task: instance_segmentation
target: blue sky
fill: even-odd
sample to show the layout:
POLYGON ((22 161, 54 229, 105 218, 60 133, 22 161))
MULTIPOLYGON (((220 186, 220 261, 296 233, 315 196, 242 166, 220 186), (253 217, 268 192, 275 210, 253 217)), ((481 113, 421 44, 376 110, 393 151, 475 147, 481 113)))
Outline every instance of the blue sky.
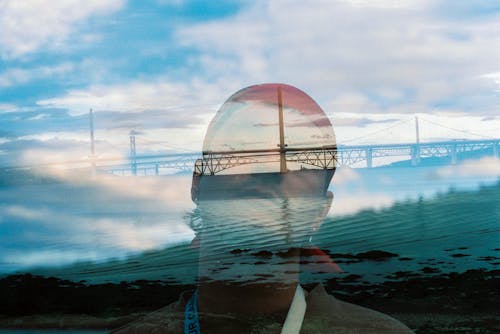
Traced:
MULTIPOLYGON (((221 104, 239 89, 253 84, 275 82, 291 84, 308 93, 330 117, 339 144, 353 144, 414 141, 414 116, 419 116, 421 141, 459 138, 480 139, 500 136, 500 0, 310 0, 271 1, 109 0, 0 0, 0 167, 59 162, 82 161, 88 166, 90 149, 88 109, 93 108, 97 158, 126 157, 129 151, 129 132, 136 132, 137 154, 201 149, 207 126, 221 104)), ((194 237, 186 225, 185 216, 193 207, 190 198, 190 177, 170 179, 77 175, 56 171, 61 183, 0 187, 0 272, 37 264, 63 264, 78 260, 99 260, 157 248, 194 237)), ((389 206, 396 198, 391 193, 366 188, 356 170, 339 169, 336 174, 335 215, 354 213, 362 209, 389 206)), ((445 190, 453 181, 477 184, 476 180, 497 180, 500 160, 490 159, 441 169, 435 176, 422 175, 422 184, 445 190)), ((402 184, 388 177, 380 180, 386 187, 414 191, 414 184, 402 184)))
POLYGON ((165 0, 131 1, 122 0, 80 1, 69 0, 56 2, 0 0, 0 162, 2 166, 83 159, 89 155, 88 109, 95 109, 96 149, 100 157, 127 155, 129 131, 138 132, 138 152, 200 149, 206 127, 220 105, 236 90, 252 84, 268 82, 285 82, 304 90, 320 104, 332 120, 339 143, 400 142, 413 140, 413 119, 416 114, 423 119, 422 140, 466 137, 472 139, 497 137, 500 126, 500 1, 373 0, 303 1, 213 1, 165 0), (470 132, 466 133, 441 128, 425 120, 470 132), (380 131, 397 123, 402 123, 389 132, 380 131))

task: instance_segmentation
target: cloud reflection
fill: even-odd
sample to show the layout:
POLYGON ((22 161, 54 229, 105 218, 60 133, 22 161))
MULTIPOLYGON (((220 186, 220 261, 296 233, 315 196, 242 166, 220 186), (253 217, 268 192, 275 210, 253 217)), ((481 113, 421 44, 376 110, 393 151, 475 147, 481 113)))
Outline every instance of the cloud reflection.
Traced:
POLYGON ((192 208, 187 183, 190 181, 183 177, 145 178, 118 177, 106 175, 87 176, 79 174, 59 173, 52 183, 29 184, 0 187, 0 264, 0 271, 36 265, 41 266, 61 265, 83 260, 100 261, 113 257, 121 258, 132 253, 164 247, 193 239, 193 233, 183 217, 192 208))

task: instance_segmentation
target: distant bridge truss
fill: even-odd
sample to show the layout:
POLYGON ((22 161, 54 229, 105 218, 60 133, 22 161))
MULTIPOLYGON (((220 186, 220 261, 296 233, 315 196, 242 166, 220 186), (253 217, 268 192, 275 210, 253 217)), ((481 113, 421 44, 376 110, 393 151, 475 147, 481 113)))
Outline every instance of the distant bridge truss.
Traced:
MULTIPOLYGON (((498 157, 500 150, 500 138, 490 140, 463 140, 434 142, 415 144, 393 144, 342 146, 325 148, 299 149, 285 149, 286 161, 311 166, 315 168, 332 168, 336 166, 348 166, 354 168, 371 168, 386 165, 399 161, 409 161, 409 166, 420 167, 423 159, 432 158, 441 158, 449 164, 456 164, 463 158, 476 152, 498 157)), ((100 166, 97 160, 97 168, 108 173, 123 175, 159 175, 169 173, 173 171, 194 172, 201 174, 216 174, 232 167, 265 162, 279 162, 280 156, 280 149, 275 150, 216 152, 208 152, 204 155, 193 153, 184 153, 143 156, 138 155, 130 157, 128 161, 100 166)))
POLYGON ((204 154, 202 158, 196 160, 194 167, 194 173, 201 175, 213 175, 230 168, 246 165, 255 164, 276 163, 280 163, 280 155, 284 154, 286 161, 314 167, 322 169, 332 169, 336 167, 337 163, 337 147, 320 147, 318 148, 310 148, 306 149, 300 148, 290 148, 270 150, 239 151, 225 152, 208 152, 204 154))
POLYGON ((404 160, 411 159, 411 166, 419 166, 422 159, 431 158, 449 158, 449 164, 456 164, 464 154, 476 152, 489 152, 494 156, 498 156, 500 145, 500 140, 481 140, 475 141, 471 140, 463 141, 449 141, 435 142, 416 144, 389 144, 375 145, 343 146, 339 147, 338 154, 338 159, 339 165, 370 168, 374 167, 374 160, 382 158, 395 157, 399 160, 404 160))

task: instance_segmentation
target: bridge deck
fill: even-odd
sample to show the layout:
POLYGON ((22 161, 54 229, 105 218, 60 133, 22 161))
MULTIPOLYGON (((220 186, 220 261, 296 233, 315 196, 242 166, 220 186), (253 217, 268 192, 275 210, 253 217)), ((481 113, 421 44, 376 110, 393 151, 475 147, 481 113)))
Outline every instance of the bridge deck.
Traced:
POLYGON ((277 163, 281 161, 281 155, 284 154, 286 161, 300 164, 304 164, 322 169, 334 169, 337 164, 337 146, 326 146, 324 147, 300 148, 291 148, 258 150, 233 151, 215 152, 204 152, 202 158, 196 160, 194 167, 194 173, 198 175, 213 175, 234 167, 255 164, 264 164, 277 163))
POLYGON ((499 158, 500 148, 500 138, 491 140, 469 140, 432 142, 416 144, 386 144, 319 147, 306 149, 302 148, 293 148, 247 151, 234 151, 194 153, 174 153, 151 155, 139 155, 126 158, 93 159, 48 163, 29 166, 5 166, 0 169, 31 169, 48 168, 54 166, 64 166, 71 169, 89 168, 94 164, 96 169, 109 173, 121 175, 129 174, 144 175, 158 175, 164 173, 170 173, 174 170, 192 172, 194 167, 199 173, 214 173, 238 164, 255 163, 264 156, 268 159, 279 158, 279 153, 285 152, 288 161, 306 164, 318 168, 331 168, 335 166, 349 166, 355 168, 369 168, 397 161, 411 160, 412 166, 420 166, 421 159, 430 158, 447 158, 449 164, 457 164, 464 155, 480 152, 499 158), (213 168, 208 166, 206 158, 210 156, 217 156, 219 160, 219 165, 213 168))

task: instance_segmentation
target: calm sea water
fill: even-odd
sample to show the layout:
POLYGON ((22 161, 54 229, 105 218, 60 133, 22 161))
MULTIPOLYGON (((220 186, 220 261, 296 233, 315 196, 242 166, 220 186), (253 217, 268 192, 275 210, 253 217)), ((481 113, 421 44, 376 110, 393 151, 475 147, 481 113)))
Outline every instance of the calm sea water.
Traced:
POLYGON ((9 186, 0 188, 0 273, 29 272, 88 282, 117 282, 143 279, 191 283, 201 274, 217 279, 271 281, 285 278, 293 261, 301 261, 302 280, 309 281, 327 279, 340 274, 327 265, 317 265, 323 259, 320 255, 306 259, 287 258, 285 252, 292 247, 318 247, 331 253, 355 254, 373 250, 393 252, 412 261, 400 261, 396 258, 386 261, 347 261, 341 259, 337 265, 346 273, 362 274, 367 279, 375 280, 385 274, 402 270, 417 270, 432 263, 441 270, 452 271, 495 266, 491 261, 480 261, 482 257, 492 256, 500 243, 498 201, 478 192, 481 186, 493 186, 499 181, 498 160, 486 160, 474 166, 464 165, 451 167, 366 169, 362 170, 338 169, 330 188, 334 199, 274 199, 211 201, 197 207, 190 200, 190 176, 151 177, 125 177, 99 176, 91 178, 66 176, 58 183, 9 186), (477 192, 477 197, 448 196, 440 201, 439 194, 477 192), (206 265, 203 273, 198 272, 198 258, 206 265), (456 209, 465 207, 461 200, 470 204, 465 211, 456 209), (195 234, 199 236, 190 247, 195 234))

